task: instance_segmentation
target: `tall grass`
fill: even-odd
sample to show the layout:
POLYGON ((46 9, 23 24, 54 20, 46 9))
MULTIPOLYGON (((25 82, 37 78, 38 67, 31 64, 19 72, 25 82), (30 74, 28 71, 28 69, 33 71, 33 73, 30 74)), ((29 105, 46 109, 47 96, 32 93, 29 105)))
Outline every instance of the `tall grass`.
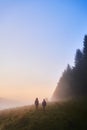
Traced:
POLYGON ((42 107, 40 105, 39 110, 35 110, 35 107, 33 106, 26 106, 21 108, 11 109, 3 111, 0 112, 0 130, 86 130, 87 128, 87 101, 85 100, 80 100, 76 101, 60 102, 59 103, 55 102, 56 103, 49 103, 47 106, 46 111, 43 111, 42 107))

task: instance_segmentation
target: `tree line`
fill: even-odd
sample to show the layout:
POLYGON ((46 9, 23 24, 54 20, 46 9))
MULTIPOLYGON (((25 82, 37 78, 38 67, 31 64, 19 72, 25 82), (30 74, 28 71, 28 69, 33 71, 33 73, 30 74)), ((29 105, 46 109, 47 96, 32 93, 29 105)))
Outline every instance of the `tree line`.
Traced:
POLYGON ((83 46, 82 50, 78 49, 77 48, 75 57, 74 66, 72 67, 68 64, 66 69, 64 71, 59 81, 55 90, 53 94, 52 99, 56 100, 59 99, 63 99, 74 98, 87 96, 87 35, 84 36, 83 46))

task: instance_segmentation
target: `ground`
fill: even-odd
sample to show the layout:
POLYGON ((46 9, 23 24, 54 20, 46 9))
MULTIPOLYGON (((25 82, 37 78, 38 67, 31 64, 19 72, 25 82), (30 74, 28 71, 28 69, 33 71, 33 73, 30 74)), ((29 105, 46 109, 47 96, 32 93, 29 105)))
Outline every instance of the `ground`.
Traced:
POLYGON ((45 111, 44 112, 41 106, 40 106, 38 110, 35 110, 35 108, 32 104, 32 106, 28 106, 12 109, 11 109, 0 111, 0 130, 86 130, 87 128, 87 101, 85 100, 81 101, 70 101, 60 102, 48 103, 45 111))

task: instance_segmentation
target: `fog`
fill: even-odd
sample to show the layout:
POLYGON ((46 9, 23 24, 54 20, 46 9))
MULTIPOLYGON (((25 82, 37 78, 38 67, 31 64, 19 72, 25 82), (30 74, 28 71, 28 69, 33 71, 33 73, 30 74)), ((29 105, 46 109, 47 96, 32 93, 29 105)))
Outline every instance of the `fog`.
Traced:
MULTIPOLYGON (((34 103, 36 96, 34 99, 30 100, 22 100, 12 99, 0 98, 0 110, 12 108, 22 107, 23 106, 34 105, 34 103)), ((39 103, 41 103, 43 99, 43 98, 39 97, 41 98, 38 97, 39 101, 39 103)), ((48 101, 50 101, 50 97, 49 99, 45 97, 43 97, 48 101)))
POLYGON ((21 106, 32 105, 33 103, 34 102, 22 101, 24 102, 20 101, 12 100, 8 99, 10 100, 6 99, 1 99, 0 102, 0 110, 12 108, 20 107, 21 106))

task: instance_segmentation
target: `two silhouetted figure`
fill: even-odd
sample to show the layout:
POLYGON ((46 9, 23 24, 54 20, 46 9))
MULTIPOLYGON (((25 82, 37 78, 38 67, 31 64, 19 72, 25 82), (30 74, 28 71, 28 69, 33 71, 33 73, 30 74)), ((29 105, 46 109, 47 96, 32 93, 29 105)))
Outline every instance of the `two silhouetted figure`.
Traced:
MULTIPOLYGON (((47 104, 45 99, 43 99, 42 104, 43 110, 45 110, 47 104)), ((39 106, 39 101, 37 97, 35 100, 35 104, 36 110, 37 110, 39 106)))

